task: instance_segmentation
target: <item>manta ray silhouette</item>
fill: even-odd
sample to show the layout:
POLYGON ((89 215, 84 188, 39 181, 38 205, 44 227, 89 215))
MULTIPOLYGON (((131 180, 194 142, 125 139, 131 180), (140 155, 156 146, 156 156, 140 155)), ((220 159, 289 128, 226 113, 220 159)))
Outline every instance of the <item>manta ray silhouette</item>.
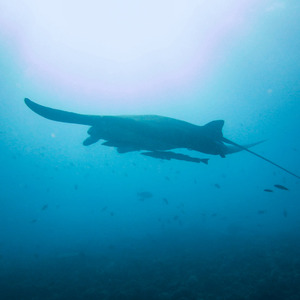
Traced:
POLYGON ((119 153, 124 153, 134 151, 152 151, 141 153, 155 158, 168 159, 176 159, 196 162, 200 161, 187 155, 182 155, 168 151, 174 149, 186 149, 224 157, 229 154, 244 150, 268 162, 290 174, 300 179, 300 177, 266 158, 248 149, 249 148, 262 142, 263 141, 243 146, 233 142, 223 137, 222 129, 224 124, 224 120, 217 120, 210 122, 203 126, 196 125, 183 121, 172 118, 155 115, 142 115, 100 116, 79 114, 46 107, 38 104, 25 97, 25 104, 34 112, 48 119, 60 122, 71 123, 91 126, 88 131, 89 136, 82 144, 87 146, 104 139, 102 145, 116 147, 119 153))

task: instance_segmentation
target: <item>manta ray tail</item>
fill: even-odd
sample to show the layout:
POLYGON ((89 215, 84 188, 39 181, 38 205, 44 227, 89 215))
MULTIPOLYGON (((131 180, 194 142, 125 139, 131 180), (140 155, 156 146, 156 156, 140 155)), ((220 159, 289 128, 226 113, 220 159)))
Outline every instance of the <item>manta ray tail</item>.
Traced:
POLYGON ((299 179, 300 179, 300 176, 299 176, 292 172, 279 165, 268 159, 262 156, 261 155, 254 152, 243 146, 229 140, 223 137, 222 139, 225 143, 233 145, 254 155, 260 158, 277 167, 293 176, 299 179))
POLYGON ((60 110, 54 109, 40 105, 34 102, 27 98, 24 99, 26 105, 33 111, 38 114, 48 119, 60 122, 71 123, 86 125, 94 125, 97 120, 102 117, 97 116, 93 116, 74 113, 60 110))

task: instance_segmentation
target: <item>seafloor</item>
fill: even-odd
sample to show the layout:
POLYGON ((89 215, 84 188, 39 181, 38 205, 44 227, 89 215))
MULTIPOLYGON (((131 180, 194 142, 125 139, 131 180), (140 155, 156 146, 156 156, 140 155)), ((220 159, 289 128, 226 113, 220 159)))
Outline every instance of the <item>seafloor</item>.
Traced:
POLYGON ((212 238, 208 236, 183 237, 181 241, 170 236, 166 239, 149 237, 145 240, 124 240, 122 244, 104 247, 98 246, 101 251, 97 252, 84 251, 60 254, 56 256, 43 256, 35 254, 27 259, 23 257, 18 261, 1 261, 0 280, 1 299, 21 300, 92 299, 159 299, 163 300, 172 299, 231 299, 273 299, 298 300, 300 293, 300 241, 287 237, 258 237, 255 242, 238 235, 230 234, 226 236, 212 238))

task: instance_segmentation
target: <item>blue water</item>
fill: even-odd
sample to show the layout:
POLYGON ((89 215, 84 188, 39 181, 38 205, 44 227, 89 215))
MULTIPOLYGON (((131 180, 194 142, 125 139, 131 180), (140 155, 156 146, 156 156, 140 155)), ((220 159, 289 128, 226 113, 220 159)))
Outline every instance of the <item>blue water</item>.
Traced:
POLYGON ((281 2, 266 14, 264 9, 259 10, 249 26, 238 38, 223 41, 223 52, 216 58, 218 62, 201 82, 194 79, 182 88, 176 86, 176 92, 158 90, 152 95, 140 95, 127 105, 112 98, 106 102, 104 95, 93 95, 94 102, 87 102, 88 94, 74 95, 69 91, 50 84, 39 85, 24 61, 17 43, 11 40, 9 34, 1 33, 0 81, 0 298, 24 300, 89 299, 276 299, 300 300, 300 180, 244 151, 230 155, 225 158, 193 152, 192 156, 210 159, 208 165, 181 161, 166 161, 141 155, 137 152, 119 154, 116 150, 97 143, 88 147, 82 145, 88 127, 49 121, 33 113, 24 103, 23 98, 28 97, 41 104, 72 111, 93 114, 158 114, 176 118, 200 125, 216 119, 225 119, 224 136, 238 143, 245 144, 267 139, 252 149, 299 175, 300 171, 299 151, 300 81, 300 37, 299 32, 300 8, 298 3, 291 1, 289 5, 281 2), (274 184, 284 185, 288 190, 277 189, 274 184), (148 100, 155 94, 159 100, 148 100))

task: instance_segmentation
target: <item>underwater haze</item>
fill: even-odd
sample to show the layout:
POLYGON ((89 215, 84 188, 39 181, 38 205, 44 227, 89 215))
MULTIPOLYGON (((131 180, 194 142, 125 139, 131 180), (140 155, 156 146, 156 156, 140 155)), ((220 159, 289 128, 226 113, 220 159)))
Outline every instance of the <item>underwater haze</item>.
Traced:
POLYGON ((208 164, 142 155, 139 151, 120 153, 113 147, 106 147, 100 142, 85 147, 82 143, 87 137, 88 126, 50 121, 36 114, 25 105, 24 97, 45 106, 81 114, 98 115, 160 115, 174 118, 202 126, 213 120, 225 120, 223 136, 241 145, 265 141, 250 149, 300 176, 300 33, 300 1, 261 0, 163 1, 66 1, 5 0, 0 2, 0 293, 0 298, 5 300, 114 299, 203 300, 224 299, 300 299, 300 179, 245 151, 220 157, 180 148, 176 153, 208 160, 208 164))

